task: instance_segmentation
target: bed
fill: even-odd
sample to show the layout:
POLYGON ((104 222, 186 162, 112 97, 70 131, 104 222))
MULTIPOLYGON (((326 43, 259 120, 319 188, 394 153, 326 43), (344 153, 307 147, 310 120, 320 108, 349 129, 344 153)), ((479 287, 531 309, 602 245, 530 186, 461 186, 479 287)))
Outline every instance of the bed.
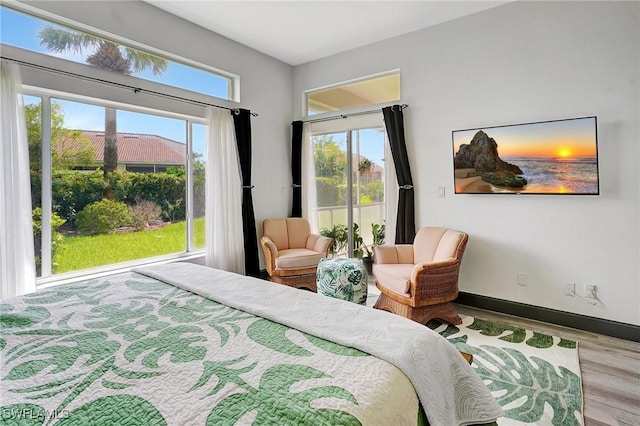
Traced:
POLYGON ((389 313, 265 281, 188 263, 172 263, 57 287, 4 301, 0 304, 1 414, 3 422, 20 424, 99 425, 113 424, 176 425, 288 424, 331 425, 414 425, 418 424, 445 425, 485 423, 493 421, 503 413, 481 380, 450 343, 428 328, 389 313))

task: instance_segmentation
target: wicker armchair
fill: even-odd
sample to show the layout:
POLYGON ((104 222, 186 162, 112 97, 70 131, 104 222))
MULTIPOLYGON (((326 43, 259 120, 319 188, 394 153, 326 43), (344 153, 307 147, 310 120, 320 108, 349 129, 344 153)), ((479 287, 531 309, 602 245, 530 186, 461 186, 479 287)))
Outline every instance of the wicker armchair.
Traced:
POLYGON ((436 317, 452 324, 461 324, 461 320, 451 303, 458 296, 458 279, 460 264, 469 236, 464 232, 443 228, 426 227, 419 230, 413 244, 374 246, 375 260, 373 267, 377 288, 382 292, 376 303, 375 308, 389 311, 423 324, 436 317))
POLYGON ((333 239, 311 233, 310 225, 305 218, 285 218, 283 219, 264 219, 263 224, 263 236, 260 241, 265 258, 266 269, 269 276, 269 280, 275 282, 298 288, 305 288, 316 292, 316 271, 320 259, 327 256, 329 248, 333 242, 333 239))

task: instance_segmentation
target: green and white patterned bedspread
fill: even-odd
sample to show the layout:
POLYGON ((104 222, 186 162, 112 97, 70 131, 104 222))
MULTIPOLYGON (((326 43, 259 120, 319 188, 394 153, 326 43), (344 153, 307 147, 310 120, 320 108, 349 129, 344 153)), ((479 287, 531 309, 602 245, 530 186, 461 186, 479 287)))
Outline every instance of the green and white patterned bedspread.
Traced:
MULTIPOLYGON (((240 306, 235 308, 151 277, 132 272, 51 289, 4 301, 0 306, 2 334, 0 341, 1 373, 0 424, 105 425, 109 424, 172 425, 291 424, 328 425, 375 424, 414 425, 419 422, 419 401, 411 382, 402 371, 390 363, 356 349, 337 344, 248 312, 240 306)), ((302 291, 255 280, 244 289, 245 278, 207 268, 182 264, 182 274, 192 274, 215 292, 217 281, 233 283, 239 303, 251 293, 247 289, 259 285, 296 298, 302 291)), ((306 297, 316 297, 318 302, 330 299, 310 293, 306 297)))

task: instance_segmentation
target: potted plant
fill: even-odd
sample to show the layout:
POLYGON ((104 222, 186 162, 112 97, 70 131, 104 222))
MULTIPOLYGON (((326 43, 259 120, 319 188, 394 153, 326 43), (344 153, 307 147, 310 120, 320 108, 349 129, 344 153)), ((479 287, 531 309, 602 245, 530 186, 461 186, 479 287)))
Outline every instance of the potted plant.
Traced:
POLYGON ((364 158, 359 162, 358 167, 358 171, 363 174, 371 173, 370 172, 373 164, 371 160, 367 158, 364 158))
MULTIPOLYGON (((384 244, 385 238, 385 224, 372 223, 372 230, 373 242, 372 246, 380 245, 384 244)), ((374 254, 370 247, 363 242, 361 244, 362 248, 366 254, 362 259, 365 266, 369 274, 373 273, 372 272, 372 268, 374 261, 374 254)))
POLYGON ((373 245, 383 245, 385 242, 385 224, 372 223, 372 225, 373 245))
POLYGON ((362 246, 367 256, 363 256, 362 259, 363 264, 364 264, 368 274, 372 274, 372 268, 374 261, 374 255, 373 253, 368 246, 364 243, 362 243, 362 246))
POLYGON ((339 255, 346 247, 348 240, 348 229, 346 225, 338 224, 339 225, 334 225, 334 227, 330 229, 324 228, 320 230, 320 235, 331 238, 334 240, 329 250, 330 257, 335 257, 339 255))
MULTIPOLYGON (((346 252, 348 241, 348 226, 341 224, 337 224, 330 229, 324 228, 320 230, 320 235, 332 238, 334 241, 332 245, 329 249, 329 253, 331 257, 336 257, 346 252)), ((354 257, 358 258, 362 258, 364 254, 363 244, 363 239, 359 234, 359 228, 357 223, 354 222, 352 231, 354 244, 354 257)))

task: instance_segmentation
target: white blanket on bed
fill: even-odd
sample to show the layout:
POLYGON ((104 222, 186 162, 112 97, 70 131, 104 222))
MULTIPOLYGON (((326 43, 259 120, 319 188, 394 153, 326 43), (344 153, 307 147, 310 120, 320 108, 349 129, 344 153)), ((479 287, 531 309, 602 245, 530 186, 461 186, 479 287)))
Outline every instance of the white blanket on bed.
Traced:
POLYGON ((262 317, 339 344, 361 350, 393 364, 405 373, 412 383, 427 415, 430 425, 439 426, 463 425, 492 422, 504 413, 479 377, 452 345, 439 335, 428 328, 410 320, 382 311, 269 282, 198 265, 186 263, 172 263, 158 266, 134 269, 138 273, 149 276, 224 304, 262 317))

